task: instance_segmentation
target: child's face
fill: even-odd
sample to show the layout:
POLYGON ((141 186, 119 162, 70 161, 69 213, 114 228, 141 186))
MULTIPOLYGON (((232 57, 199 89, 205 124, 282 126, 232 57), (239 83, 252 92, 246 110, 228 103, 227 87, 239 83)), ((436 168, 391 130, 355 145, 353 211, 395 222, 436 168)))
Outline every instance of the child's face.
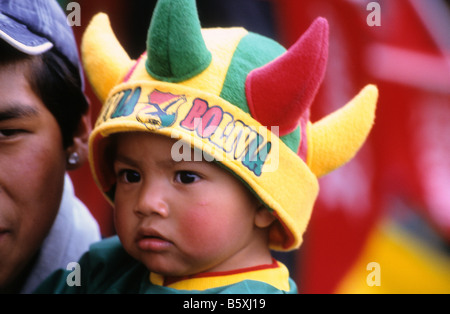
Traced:
POLYGON ((171 156, 171 149, 176 140, 170 138, 148 133, 126 133, 118 135, 116 155, 114 166, 117 182, 115 197, 115 220, 117 232, 126 250, 135 258, 141 261, 149 270, 163 275, 178 276, 188 275, 206 271, 221 271, 253 266, 264 263, 270 263, 270 254, 267 247, 267 230, 255 226, 255 220, 262 211, 259 203, 237 179, 214 163, 203 161, 188 161, 174 162, 171 156))

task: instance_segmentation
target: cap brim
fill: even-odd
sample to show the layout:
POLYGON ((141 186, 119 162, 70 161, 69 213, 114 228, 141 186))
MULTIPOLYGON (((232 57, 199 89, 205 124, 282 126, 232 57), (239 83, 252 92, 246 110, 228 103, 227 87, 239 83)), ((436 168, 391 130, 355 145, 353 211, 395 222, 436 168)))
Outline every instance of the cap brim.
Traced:
POLYGON ((49 40, 30 31, 26 26, 3 14, 0 14, 0 37, 7 42, 12 46, 18 50, 24 53, 31 55, 36 55, 41 54, 47 51, 53 47, 53 45, 49 40))

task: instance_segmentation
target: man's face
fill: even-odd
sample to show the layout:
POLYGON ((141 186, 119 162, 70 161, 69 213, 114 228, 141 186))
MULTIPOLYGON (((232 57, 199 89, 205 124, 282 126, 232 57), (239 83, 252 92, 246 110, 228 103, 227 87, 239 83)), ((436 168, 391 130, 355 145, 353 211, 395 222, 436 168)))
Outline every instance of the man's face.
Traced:
POLYGON ((66 164, 66 154, 63 148, 60 129, 55 119, 36 94, 32 90, 27 80, 25 64, 19 64, 0 67, 0 291, 18 280, 21 274, 36 254, 51 226, 58 210, 62 194, 66 164))

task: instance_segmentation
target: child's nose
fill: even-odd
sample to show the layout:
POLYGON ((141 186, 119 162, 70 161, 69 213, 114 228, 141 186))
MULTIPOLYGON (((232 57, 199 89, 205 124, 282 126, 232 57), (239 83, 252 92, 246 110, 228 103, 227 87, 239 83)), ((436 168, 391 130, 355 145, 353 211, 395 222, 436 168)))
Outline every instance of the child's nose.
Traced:
POLYGON ((167 218, 169 214, 169 208, 166 197, 167 191, 167 187, 160 183, 155 180, 152 182, 146 183, 140 191, 139 200, 135 211, 138 216, 148 216, 154 214, 158 215, 162 217, 167 218))

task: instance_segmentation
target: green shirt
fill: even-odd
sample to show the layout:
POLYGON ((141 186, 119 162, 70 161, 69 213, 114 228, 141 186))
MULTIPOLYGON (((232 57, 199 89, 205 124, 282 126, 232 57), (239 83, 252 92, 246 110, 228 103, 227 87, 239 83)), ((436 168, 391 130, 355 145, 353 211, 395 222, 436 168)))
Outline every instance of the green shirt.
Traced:
POLYGON ((150 279, 150 272, 144 265, 130 256, 123 248, 117 236, 114 236, 91 245, 90 250, 84 254, 78 263, 80 268, 72 270, 60 269, 47 278, 34 293, 59 293, 63 294, 90 293, 124 294, 128 293, 135 294, 181 294, 186 293, 199 294, 279 294, 283 293, 296 294, 297 288, 292 278, 287 278, 289 287, 288 291, 281 290, 265 282, 256 280, 243 280, 232 284, 201 290, 183 290, 152 283, 150 279), (79 280, 73 279, 79 275, 79 280))

